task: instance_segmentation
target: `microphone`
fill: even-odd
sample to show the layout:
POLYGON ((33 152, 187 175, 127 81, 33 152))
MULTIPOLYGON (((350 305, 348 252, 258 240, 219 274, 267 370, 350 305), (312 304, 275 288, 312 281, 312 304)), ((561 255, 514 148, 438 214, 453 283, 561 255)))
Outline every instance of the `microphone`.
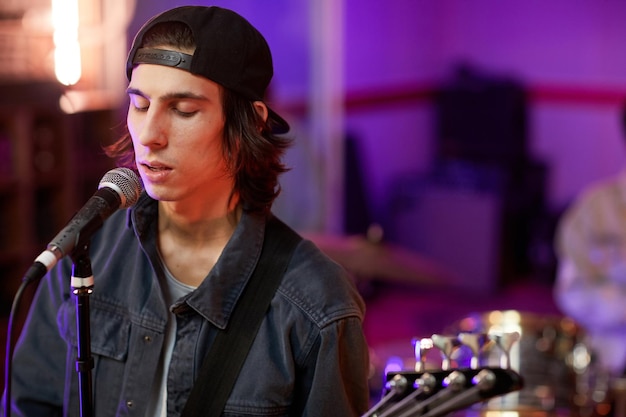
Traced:
POLYGON ((142 190, 141 181, 135 172, 127 168, 116 168, 109 171, 102 177, 97 191, 75 215, 70 221, 52 240, 47 247, 36 259, 24 276, 23 280, 28 283, 40 279, 63 257, 70 254, 78 247, 86 242, 102 225, 105 220, 118 209, 130 207, 136 203, 142 190))

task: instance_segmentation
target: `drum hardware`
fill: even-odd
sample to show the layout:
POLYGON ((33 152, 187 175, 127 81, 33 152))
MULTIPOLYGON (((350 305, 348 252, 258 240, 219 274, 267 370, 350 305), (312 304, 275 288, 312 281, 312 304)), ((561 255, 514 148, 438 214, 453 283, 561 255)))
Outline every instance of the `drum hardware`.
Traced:
MULTIPOLYGON (((586 335, 580 326, 571 318, 558 315, 544 315, 513 310, 496 310, 468 315, 444 329, 446 333, 454 334, 458 333, 487 334, 495 347, 482 350, 480 363, 484 366, 499 366, 506 369, 513 369, 521 375, 525 382, 523 389, 519 391, 488 402, 483 409, 491 411, 512 411, 526 415, 565 415, 577 417, 587 416, 597 403, 598 393, 607 392, 602 387, 602 378, 591 359, 592 353, 587 343, 586 335)), ((456 351, 455 356, 458 366, 468 366, 468 358, 462 358, 462 351, 456 351)))

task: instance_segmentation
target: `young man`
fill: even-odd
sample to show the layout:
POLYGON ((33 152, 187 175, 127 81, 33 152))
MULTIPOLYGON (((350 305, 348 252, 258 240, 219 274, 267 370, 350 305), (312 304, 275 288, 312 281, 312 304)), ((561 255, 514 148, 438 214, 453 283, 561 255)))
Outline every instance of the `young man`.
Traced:
MULTIPOLYGON (((286 170, 280 159, 289 142, 276 134, 288 132, 289 125, 262 100, 273 73, 270 50, 261 34, 239 15, 223 8, 194 6, 171 9, 153 18, 138 32, 127 60, 129 107, 127 120, 128 134, 108 149, 109 155, 140 173, 145 190, 134 207, 114 213, 91 240, 91 261, 96 284, 90 298, 94 409, 96 416, 179 416, 195 383, 205 384, 197 380, 205 356, 219 332, 230 331, 232 315, 277 225, 270 208, 279 191, 278 175, 286 170)), ((222 411, 227 416, 357 416, 368 410, 368 352, 362 329, 364 305, 347 274, 307 240, 299 240, 222 411)), ((65 258, 42 280, 14 356, 12 397, 15 416, 79 416, 79 388, 76 364, 75 300, 69 286, 72 262, 65 258)), ((214 392, 201 393, 208 399, 214 392)))

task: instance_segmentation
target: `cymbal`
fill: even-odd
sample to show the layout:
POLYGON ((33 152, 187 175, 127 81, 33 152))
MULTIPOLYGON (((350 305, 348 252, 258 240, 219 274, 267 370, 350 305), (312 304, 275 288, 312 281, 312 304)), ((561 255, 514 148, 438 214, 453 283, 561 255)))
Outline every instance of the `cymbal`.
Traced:
POLYGON ((306 234, 304 236, 315 243, 321 250, 351 273, 359 280, 371 280, 394 281, 400 283, 406 283, 425 284, 433 286, 452 285, 459 282, 459 278, 445 266, 416 252, 396 244, 382 242, 381 235, 368 233, 369 236, 359 235, 306 234))

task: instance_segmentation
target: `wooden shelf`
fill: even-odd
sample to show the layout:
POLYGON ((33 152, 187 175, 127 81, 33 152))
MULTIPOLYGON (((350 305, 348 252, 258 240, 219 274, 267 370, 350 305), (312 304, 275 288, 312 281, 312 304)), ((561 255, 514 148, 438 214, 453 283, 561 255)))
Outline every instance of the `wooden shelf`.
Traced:
POLYGON ((79 208, 94 193, 103 174, 115 165, 102 152, 101 145, 114 140, 112 127, 120 124, 115 111, 109 110, 68 115, 59 110, 58 101, 62 92, 58 84, 33 83, 26 85, 3 85, 3 94, 0 100, 0 193, 0 303, 7 304, 12 298, 19 285, 21 277, 50 240, 61 230, 79 208))

